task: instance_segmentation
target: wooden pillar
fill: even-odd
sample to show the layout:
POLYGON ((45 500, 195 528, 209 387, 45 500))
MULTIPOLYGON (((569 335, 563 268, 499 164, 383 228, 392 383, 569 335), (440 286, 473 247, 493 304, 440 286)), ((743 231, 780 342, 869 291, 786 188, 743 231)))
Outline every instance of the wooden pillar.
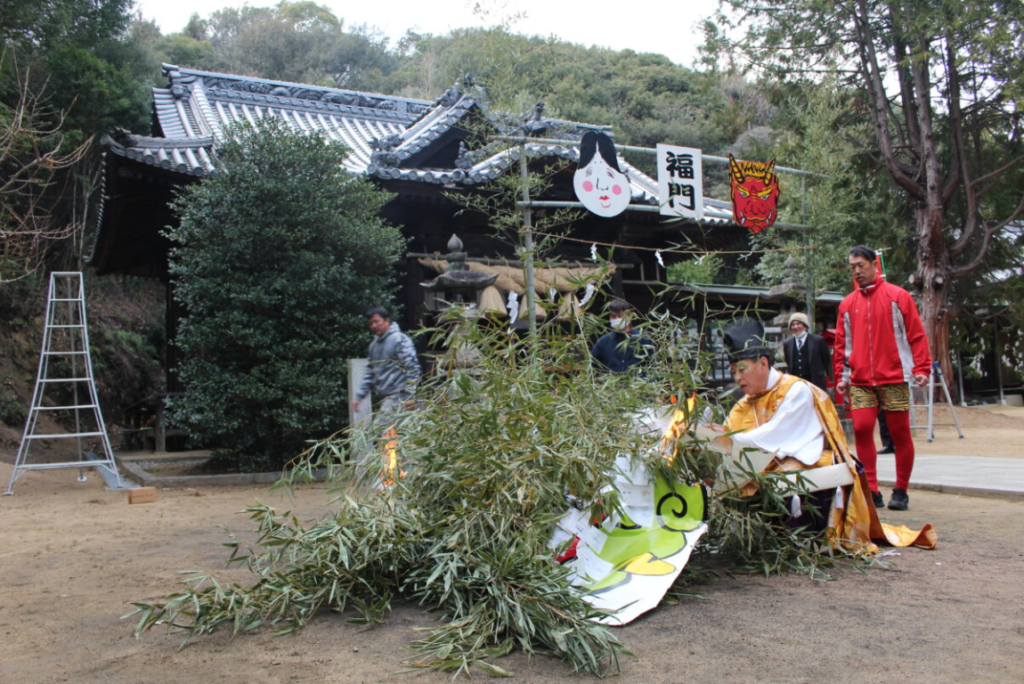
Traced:
POLYGON ((410 257, 406 259, 405 268, 406 275, 403 287, 402 297, 403 305, 403 330, 407 332, 420 327, 423 310, 425 291, 421 284, 425 279, 423 267, 417 258, 410 257))
POLYGON ((624 298, 623 281, 623 277, 620 269, 616 269, 612 276, 612 291, 616 298, 624 298))
POLYGON ((166 425, 164 397, 157 397, 156 401, 154 426, 155 432, 155 452, 166 452, 166 425))
POLYGON ((174 280, 168 280, 166 287, 165 319, 166 323, 165 350, 165 379, 166 393, 179 393, 184 392, 184 387, 181 383, 177 371, 181 356, 180 350, 175 343, 178 333, 179 323, 184 314, 183 309, 177 301, 174 295, 175 284, 174 280))

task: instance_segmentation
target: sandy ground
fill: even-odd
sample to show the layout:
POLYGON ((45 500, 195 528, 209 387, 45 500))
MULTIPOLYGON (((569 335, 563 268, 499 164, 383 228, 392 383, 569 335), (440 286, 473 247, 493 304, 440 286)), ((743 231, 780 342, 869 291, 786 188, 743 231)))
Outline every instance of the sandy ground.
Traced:
MULTIPOLYGON (((0 498, 0 682, 50 682, 275 684, 289 682, 448 682, 440 673, 399 674, 417 629, 434 624, 431 614, 417 606, 397 605, 386 625, 369 630, 347 623, 344 616, 324 613, 297 635, 273 638, 267 631, 233 639, 226 633, 202 638, 178 652, 179 635, 155 631, 136 641, 129 621, 120 620, 132 600, 154 600, 175 590, 180 569, 221 569, 227 556, 222 525, 245 532, 251 525, 237 512, 259 499, 312 518, 326 511, 329 494, 318 488, 300 490, 294 502, 279 499, 260 487, 160 491, 157 503, 129 506, 125 492, 106 492, 97 476, 78 484, 75 470, 29 472, 17 483, 14 496, 0 498)), ((799 577, 736 577, 699 588, 703 596, 658 609, 617 633, 638 658, 625 660, 620 682, 918 682, 924 683, 1021 682, 1020 663, 1024 661, 1024 503, 960 497, 921 491, 913 494, 913 509, 906 513, 884 512, 883 519, 915 526, 931 521, 939 531, 938 550, 905 550, 887 560, 889 567, 860 572, 846 567, 830 583, 799 577)), ((1007 414, 973 410, 962 416, 969 439, 948 439, 961 453, 1012 456, 1024 441, 1024 410, 1007 414), (992 437, 995 430, 1008 432, 1007 442, 992 437)), ((552 658, 515 655, 500 661, 523 682, 591 680, 552 658)), ((8 445, 0 449, 0 483, 8 480, 14 454, 8 445)), ((943 436, 932 445, 918 444, 921 453, 942 453, 943 436)))
MULTIPOLYGON (((952 415, 947 407, 937 405, 934 412, 935 436, 934 441, 927 442, 927 429, 913 429, 916 452, 922 454, 976 456, 1004 458, 1024 458, 1024 408, 992 405, 983 407, 956 408, 956 416, 960 423, 965 438, 960 438, 952 415)), ((917 409, 911 423, 923 426, 927 424, 927 412, 923 409, 917 409)))

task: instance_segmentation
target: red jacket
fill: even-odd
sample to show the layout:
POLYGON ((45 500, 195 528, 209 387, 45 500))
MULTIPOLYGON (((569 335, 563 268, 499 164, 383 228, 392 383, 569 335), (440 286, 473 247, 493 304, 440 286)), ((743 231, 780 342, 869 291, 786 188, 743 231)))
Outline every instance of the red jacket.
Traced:
POLYGON ((878 278, 873 284, 863 288, 858 288, 844 299, 840 306, 833 357, 836 378, 861 386, 874 386, 912 381, 915 375, 930 375, 931 359, 924 329, 915 304, 910 294, 904 289, 878 278))

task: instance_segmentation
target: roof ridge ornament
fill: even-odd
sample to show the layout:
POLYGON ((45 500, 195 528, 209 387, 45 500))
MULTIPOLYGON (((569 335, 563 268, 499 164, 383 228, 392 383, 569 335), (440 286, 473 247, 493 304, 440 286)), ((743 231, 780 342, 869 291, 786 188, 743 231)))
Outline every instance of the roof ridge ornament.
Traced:
POLYGON ((435 101, 435 105, 446 107, 450 107, 457 103, 463 94, 461 81, 457 81, 440 97, 435 101))
POLYGON ((181 69, 178 65, 162 63, 161 67, 163 75, 169 80, 172 87, 176 85, 184 85, 188 86, 196 82, 199 78, 194 74, 183 74, 181 69))
POLYGON ((388 136, 369 139, 369 145, 374 151, 371 155, 371 164, 381 167, 397 167, 399 163, 399 155, 394 151, 402 142, 402 136, 397 134, 388 136))
POLYGON ((454 163, 456 168, 463 169, 468 169, 473 167, 477 161, 479 156, 473 151, 468 149, 463 140, 459 140, 458 154, 454 163))
POLYGON ((531 112, 524 116, 521 128, 526 136, 544 137, 549 128, 548 122, 544 121, 543 116, 545 108, 545 103, 541 101, 535 104, 531 112))
POLYGON ((464 79, 467 90, 472 88, 474 92, 473 98, 484 110, 488 109, 489 101, 489 95, 485 86, 481 83, 477 83, 474 74, 468 73, 464 79))
MULTIPOLYGON (((418 114, 427 111, 427 106, 421 102, 395 96, 369 94, 338 88, 289 83, 230 74, 202 73, 202 86, 212 91, 222 91, 227 94, 242 94, 247 97, 253 94, 268 97, 340 105, 400 113, 418 114)), ((165 72, 173 78, 181 75, 177 67, 169 67, 174 71, 168 71, 169 65, 165 65, 165 72)))
POLYGON ((435 106, 451 107, 458 103, 464 96, 468 97, 486 110, 489 99, 486 87, 477 83, 475 75, 470 71, 456 82, 440 97, 435 102, 435 106))
POLYGON ((134 134, 122 127, 116 127, 106 136, 113 142, 124 148, 134 147, 140 142, 140 136, 134 134))
POLYGON ((163 75, 172 81, 181 80, 181 75, 180 68, 176 65, 165 63, 161 63, 163 75))

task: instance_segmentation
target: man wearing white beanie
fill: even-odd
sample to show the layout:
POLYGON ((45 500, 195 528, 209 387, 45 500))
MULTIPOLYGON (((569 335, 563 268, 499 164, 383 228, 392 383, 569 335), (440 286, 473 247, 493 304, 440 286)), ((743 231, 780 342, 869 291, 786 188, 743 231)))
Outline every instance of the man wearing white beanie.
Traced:
POLYGON ((805 314, 797 312, 789 316, 788 327, 793 336, 785 341, 783 345, 785 359, 789 373, 812 383, 825 390, 832 365, 828 345, 822 337, 809 332, 809 320, 805 314))

